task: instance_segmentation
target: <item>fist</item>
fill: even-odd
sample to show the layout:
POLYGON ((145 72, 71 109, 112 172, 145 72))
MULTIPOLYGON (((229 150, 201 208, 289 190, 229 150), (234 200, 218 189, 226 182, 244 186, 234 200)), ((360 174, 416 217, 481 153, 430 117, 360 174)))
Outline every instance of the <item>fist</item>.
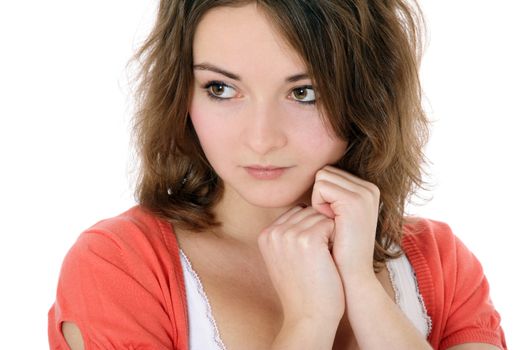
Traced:
POLYGON ((298 206, 291 209, 282 215, 274 222, 262 231, 258 239, 258 245, 269 273, 271 279, 283 306, 285 322, 305 318, 339 322, 344 312, 345 306, 344 291, 339 273, 330 252, 335 232, 335 224, 333 219, 326 216, 311 207, 302 208, 298 206))

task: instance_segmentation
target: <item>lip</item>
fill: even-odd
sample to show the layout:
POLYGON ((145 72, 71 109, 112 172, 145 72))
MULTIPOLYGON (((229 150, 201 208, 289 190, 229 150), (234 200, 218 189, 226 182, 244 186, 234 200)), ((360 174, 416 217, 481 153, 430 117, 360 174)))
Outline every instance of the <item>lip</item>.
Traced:
POLYGON ((266 170, 283 169, 287 167, 283 167, 268 165, 269 166, 255 165, 249 165, 245 167, 248 168, 259 170, 266 170))
POLYGON ((288 167, 265 166, 252 165, 250 166, 244 167, 249 174, 257 179, 264 180, 270 180, 275 179, 281 176, 288 168, 288 167))

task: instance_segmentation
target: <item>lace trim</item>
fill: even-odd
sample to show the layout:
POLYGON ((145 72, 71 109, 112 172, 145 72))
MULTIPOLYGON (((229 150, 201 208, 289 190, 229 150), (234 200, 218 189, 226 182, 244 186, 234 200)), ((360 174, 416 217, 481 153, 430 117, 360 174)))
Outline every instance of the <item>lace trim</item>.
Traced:
POLYGON ((227 350, 227 349, 222 340, 215 320, 213 316, 211 306, 200 279, 197 273, 193 269, 191 263, 181 248, 179 248, 180 252, 182 255, 187 265, 188 269, 192 276, 197 282, 198 287, 198 291, 202 298, 205 300, 207 311, 206 313, 207 317, 212 324, 214 329, 214 340, 218 347, 222 350, 227 350))
POLYGON ((395 294, 395 301, 396 305, 400 306, 400 293, 396 282, 395 281, 395 273, 392 269, 390 265, 389 261, 387 261, 386 265, 389 276, 390 282, 395 294))
POLYGON ((420 293, 419 286, 417 278, 417 276, 414 270, 412 268, 412 272, 416 287, 416 293, 421 306, 422 306, 424 318, 427 324, 427 332, 426 337, 427 337, 431 334, 433 323, 432 325, 432 320, 428 314, 428 313, 422 294, 420 293))
MULTIPOLYGON (((415 283, 416 289, 416 293, 419 303, 422 308, 423 313, 423 317, 426 323, 427 327, 427 331, 425 337, 427 337, 430 335, 432 328, 432 320, 429 315, 423 298, 420 292, 416 274, 411 265, 412 276, 415 283)), ((398 287, 395 281, 395 271, 391 268, 390 264, 390 260, 386 262, 387 271, 388 269, 389 278, 395 294, 395 301, 396 305, 400 306, 400 292, 398 287)))

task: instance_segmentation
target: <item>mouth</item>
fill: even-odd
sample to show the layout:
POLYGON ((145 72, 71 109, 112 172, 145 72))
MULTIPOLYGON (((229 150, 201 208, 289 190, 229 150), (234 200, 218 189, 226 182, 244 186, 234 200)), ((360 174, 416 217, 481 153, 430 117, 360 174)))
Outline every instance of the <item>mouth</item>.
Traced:
POLYGON ((290 167, 267 166, 251 165, 243 168, 252 176, 257 179, 264 180, 270 180, 275 179, 279 177, 287 171, 290 167))

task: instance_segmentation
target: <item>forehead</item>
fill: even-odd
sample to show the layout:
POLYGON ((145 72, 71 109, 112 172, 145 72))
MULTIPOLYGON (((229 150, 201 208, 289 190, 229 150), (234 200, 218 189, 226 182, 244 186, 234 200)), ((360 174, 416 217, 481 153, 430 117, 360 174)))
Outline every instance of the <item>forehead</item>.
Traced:
POLYGON ((288 75, 292 72, 304 71, 305 65, 300 57, 279 32, 264 13, 255 3, 239 7, 217 7, 210 10, 202 17, 197 27, 193 43, 194 64, 198 64, 204 61, 226 67, 234 67, 236 71, 249 73, 255 69, 274 73, 282 72, 288 75))

